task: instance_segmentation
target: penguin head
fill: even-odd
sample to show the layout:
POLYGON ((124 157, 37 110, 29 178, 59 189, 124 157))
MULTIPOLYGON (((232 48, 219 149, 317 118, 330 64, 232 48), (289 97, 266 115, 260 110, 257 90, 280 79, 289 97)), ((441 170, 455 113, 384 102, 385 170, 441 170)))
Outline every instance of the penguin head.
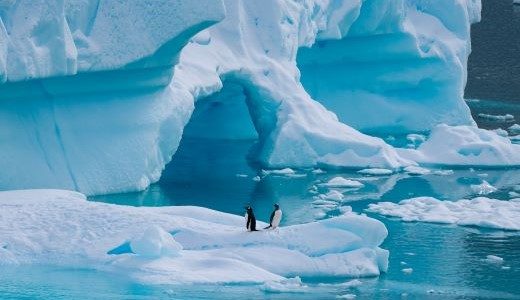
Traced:
POLYGON ((274 207, 277 209, 279 209, 279 204, 274 204, 274 207))

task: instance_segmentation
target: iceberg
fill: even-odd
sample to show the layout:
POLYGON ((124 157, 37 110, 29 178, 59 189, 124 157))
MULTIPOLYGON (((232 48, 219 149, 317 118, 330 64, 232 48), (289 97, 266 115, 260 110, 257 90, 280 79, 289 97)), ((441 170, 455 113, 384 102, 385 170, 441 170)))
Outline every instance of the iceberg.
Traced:
POLYGON ((387 229, 380 221, 364 216, 350 213, 343 216, 310 223, 283 227, 274 230, 246 232, 243 217, 198 207, 131 207, 86 201, 84 195, 76 192, 59 190, 21 190, 17 191, 0 192, 0 234, 3 238, 0 244, 0 265, 11 264, 31 264, 35 263, 73 267, 86 266, 109 272, 124 273, 148 283, 265 283, 271 287, 289 284, 288 289, 298 281, 288 279, 297 276, 345 276, 349 277, 376 276, 388 269, 388 251, 379 248, 387 235, 387 229))
POLYGON ((90 195, 142 190, 158 180, 184 137, 247 139, 258 139, 248 158, 266 169, 338 168, 383 169, 394 172, 415 164, 438 164, 519 165, 518 146, 479 132, 471 145, 459 145, 458 155, 453 153, 434 134, 440 131, 455 133, 464 125, 474 134, 478 131, 461 96, 465 81, 466 60, 470 51, 469 26, 480 19, 480 0, 445 0, 437 2, 418 0, 402 0, 390 3, 381 0, 273 1, 200 0, 196 2, 173 0, 108 2, 95 0, 78 1, 64 0, 37 1, 17 0, 0 5, 0 179, 0 189, 53 188, 74 190, 90 195), (433 130, 430 138, 413 149, 396 149, 381 139, 359 132, 379 129, 390 131, 396 129, 417 132, 433 130), (365 70, 354 77, 353 70, 365 70))

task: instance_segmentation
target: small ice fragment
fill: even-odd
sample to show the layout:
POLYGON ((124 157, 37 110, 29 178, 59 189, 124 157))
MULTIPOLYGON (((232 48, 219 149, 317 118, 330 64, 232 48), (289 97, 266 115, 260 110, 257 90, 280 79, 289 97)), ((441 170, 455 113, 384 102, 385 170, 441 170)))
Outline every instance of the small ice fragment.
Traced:
POLYGON ((403 261, 401 261, 400 264, 403 265, 407 265, 407 263, 403 261))
POLYGON ((514 116, 510 114, 502 115, 497 115, 485 114, 481 113, 477 115, 479 116, 478 117, 485 119, 502 122, 514 120, 514 116))
POLYGON ((291 175, 296 173, 293 169, 289 168, 285 168, 283 169, 263 170, 262 169, 262 174, 267 175, 271 174, 276 175, 291 175))
POLYGON ((410 256, 414 256, 417 254, 410 252, 406 252, 403 254, 410 256))
POLYGON ((326 173, 324 170, 320 169, 315 169, 311 172, 314 174, 322 174, 326 173))
POLYGON ((413 269, 411 268, 405 268, 401 270, 403 273, 407 274, 411 274, 413 271, 413 269))
POLYGON ((339 295, 335 297, 338 299, 355 299, 356 297, 356 295, 354 294, 345 294, 343 295, 339 295))
POLYGON ((506 270, 508 270, 512 268, 509 266, 502 266, 501 269, 506 270))
POLYGON ((245 178, 249 176, 246 174, 236 174, 237 177, 240 177, 245 178))
POLYGON ((498 264, 502 264, 504 261, 505 260, 501 257, 494 255, 487 255, 485 261, 486 261, 490 263, 498 264))
POLYGON ((255 178, 254 176, 252 180, 258 182, 261 180, 260 176, 255 176, 255 178))
POLYGON ((494 192, 498 190, 497 189, 486 181, 485 180, 479 185, 471 185, 470 187, 474 193, 478 194, 479 195, 486 195, 494 192))
POLYGON ((427 169, 421 167, 415 166, 409 166, 403 169, 409 174, 412 175, 425 175, 430 174, 431 171, 427 169))
POLYGON ((342 177, 334 177, 326 183, 322 185, 333 188, 360 188, 364 186, 363 183, 354 180, 346 179, 342 177))
POLYGON ((344 195, 341 193, 335 190, 332 190, 328 192, 329 193, 319 195, 320 198, 323 199, 337 201, 341 201, 344 199, 344 195))
POLYGON ((392 170, 380 168, 369 168, 367 169, 363 169, 358 171, 358 173, 362 174, 371 175, 389 175, 395 172, 392 171, 392 170))
POLYGON ((520 134, 520 125, 518 124, 514 124, 508 128, 509 132, 514 135, 520 134))
POLYGON ((453 175, 454 173, 454 171, 452 170, 436 170, 432 172, 432 174, 442 176, 453 175))
POLYGON ((297 276, 293 278, 284 279, 277 281, 269 281, 264 283, 260 288, 263 291, 269 293, 304 293, 308 290, 308 286, 303 284, 300 277, 297 276))
POLYGON ((481 174, 477 174, 477 176, 482 177, 486 177, 490 176, 486 173, 479 173, 481 174))

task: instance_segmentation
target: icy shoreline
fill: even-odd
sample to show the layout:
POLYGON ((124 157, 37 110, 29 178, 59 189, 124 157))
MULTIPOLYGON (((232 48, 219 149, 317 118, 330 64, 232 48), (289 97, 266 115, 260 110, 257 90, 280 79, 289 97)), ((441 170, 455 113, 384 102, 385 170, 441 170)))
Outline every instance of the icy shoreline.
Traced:
POLYGON ((126 274, 140 281, 154 284, 173 283, 255 283, 278 281, 297 276, 342 276, 353 277, 376 276, 386 271, 388 263, 388 251, 379 247, 388 234, 386 228, 380 221, 356 214, 347 214, 340 217, 312 223, 283 227, 276 231, 246 232, 243 225, 243 217, 197 207, 132 207, 90 202, 81 193, 59 190, 21 190, 0 192, 0 236, 5 237, 0 243, 0 265, 23 264, 45 264, 75 267, 87 266, 107 271, 126 274))

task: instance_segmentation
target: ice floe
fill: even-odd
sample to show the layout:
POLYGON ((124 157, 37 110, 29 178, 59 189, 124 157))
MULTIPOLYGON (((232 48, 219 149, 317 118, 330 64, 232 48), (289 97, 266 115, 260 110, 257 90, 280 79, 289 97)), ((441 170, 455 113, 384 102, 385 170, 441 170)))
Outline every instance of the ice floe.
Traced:
POLYGON ((456 201, 444 201, 429 197, 420 197, 400 201, 399 203, 385 202, 380 202, 376 204, 369 204, 368 211, 388 216, 397 217, 405 221, 413 221, 437 223, 451 224, 455 224, 463 226, 476 226, 486 228, 510 230, 520 230, 520 202, 492 199, 484 197, 480 197, 472 199, 463 199, 456 201))
POLYGON ((423 165, 438 165, 467 166, 471 165, 476 166, 503 166, 520 165, 520 145, 512 144, 510 139, 499 135, 492 131, 478 128, 474 126, 450 126, 442 124, 433 128, 427 141, 423 143, 416 149, 397 148, 400 155, 423 165))
POLYGON ((478 117, 485 119, 503 122, 508 121, 514 120, 514 116, 510 114, 500 115, 494 115, 488 114, 480 113, 479 112, 478 117))
MULTIPOLYGON (((388 233, 383 223, 368 217, 351 213, 338 217, 305 224, 282 227, 275 231, 245 232, 243 216, 233 215, 199 207, 133 207, 86 201, 85 196, 76 192, 57 190, 23 190, 19 191, 0 192, 0 265, 18 263, 22 264, 39 263, 64 266, 97 268, 127 275, 147 283, 260 283, 278 281, 287 286, 286 277, 305 276, 376 276, 387 269, 388 251, 379 248, 388 233)), ((259 228, 267 224, 258 221, 259 228)))
POLYGON ((486 195, 494 192, 498 190, 497 189, 486 181, 484 180, 481 184, 475 185, 471 185, 470 187, 474 193, 475 193, 478 195, 486 195))
POLYGON ((366 168, 368 169, 363 169, 358 171, 358 173, 368 175, 380 176, 385 175, 390 175, 394 173, 394 171, 389 169, 377 168, 366 168))
POLYGON ((321 185, 331 188, 360 188, 364 186, 364 184, 358 181, 344 178, 339 176, 333 178, 327 182, 321 185))
POLYGON ((513 135, 515 135, 520 134, 520 125, 518 124, 514 124, 508 128, 509 132, 513 135))

